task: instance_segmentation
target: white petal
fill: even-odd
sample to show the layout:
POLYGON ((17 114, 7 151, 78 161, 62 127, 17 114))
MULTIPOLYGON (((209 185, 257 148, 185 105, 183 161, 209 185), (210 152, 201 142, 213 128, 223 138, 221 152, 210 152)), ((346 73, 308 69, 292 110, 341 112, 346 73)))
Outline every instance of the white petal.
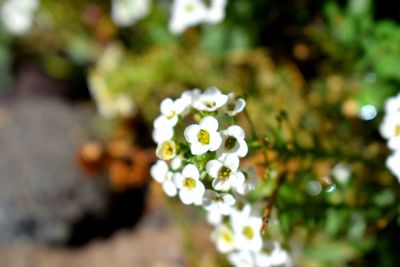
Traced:
POLYGON ((219 148, 220 148, 222 141, 222 139, 219 133, 217 132, 212 132, 211 134, 210 132, 210 137, 209 150, 211 151, 215 151, 219 148))
POLYGON ((171 180, 166 180, 162 185, 164 191, 168 196, 172 197, 177 195, 177 189, 174 184, 171 180))
POLYGON ((248 152, 248 148, 247 144, 244 140, 240 140, 239 143, 239 147, 238 152, 237 150, 235 154, 240 157, 244 157, 246 156, 248 152))
POLYGON ((150 171, 151 175, 156 181, 161 183, 162 182, 166 179, 166 175, 168 171, 168 166, 166 162, 162 160, 158 160, 151 168, 150 171))
POLYGON ((176 187, 180 189, 181 188, 183 188, 183 183, 185 179, 180 173, 175 173, 173 176, 173 181, 176 187))
POLYGON ((158 128, 160 129, 155 128, 153 131, 152 135, 154 142, 156 142, 158 144, 168 140, 170 140, 173 138, 174 132, 172 128, 158 128))
POLYGON ((193 203, 194 201, 194 197, 191 191, 185 189, 181 189, 179 192, 179 197, 183 204, 188 205, 193 203))
POLYGON ((241 172, 236 172, 235 174, 231 175, 229 181, 233 187, 237 188, 242 186, 245 180, 245 177, 243 173, 241 172))
POLYGON ((184 131, 184 135, 186 139, 189 143, 194 143, 198 142, 198 134, 200 130, 200 129, 199 125, 195 124, 193 124, 186 127, 186 129, 184 131))
POLYGON ((239 158, 236 156, 231 154, 227 156, 223 162, 223 164, 234 172, 238 169, 239 165, 239 158))
POLYGON ((174 111, 174 102, 171 98, 167 98, 162 101, 160 106, 160 110, 163 115, 167 115, 173 111, 174 111))
POLYGON ((191 153, 194 155, 200 155, 206 153, 209 149, 209 145, 204 145, 198 142, 196 143, 191 144, 191 153))
POLYGON ((244 139, 245 135, 244 131, 241 127, 236 125, 233 125, 229 127, 228 126, 227 131, 228 133, 233 136, 237 139, 240 140, 244 139))
POLYGON ((203 118, 199 123, 200 128, 203 129, 208 130, 208 132, 214 132, 218 130, 218 122, 214 117, 210 116, 207 116, 203 118))
POLYGON ((216 190, 224 191, 228 191, 231 187, 230 183, 226 180, 216 179, 214 179, 212 183, 212 187, 216 190))
POLYGON ((227 194, 222 194, 222 196, 224 203, 225 203, 231 206, 235 204, 236 201, 234 197, 230 194, 225 193, 227 194))
POLYGON ((207 162, 206 167, 206 171, 209 176, 213 178, 217 178, 218 176, 219 171, 222 166, 223 166, 221 162, 217 160, 211 160, 207 162))
POLYGON ((192 179, 198 180, 199 178, 199 172, 196 166, 192 164, 187 164, 182 171, 182 172, 183 177, 190 178, 194 178, 192 179))

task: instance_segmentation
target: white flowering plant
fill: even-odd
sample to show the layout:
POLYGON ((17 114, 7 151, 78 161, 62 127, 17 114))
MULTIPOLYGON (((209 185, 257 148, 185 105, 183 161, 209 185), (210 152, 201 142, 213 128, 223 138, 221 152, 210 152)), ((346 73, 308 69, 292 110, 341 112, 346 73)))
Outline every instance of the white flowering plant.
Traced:
POLYGON ((244 129, 238 125, 238 116, 245 110, 246 100, 231 93, 229 95, 222 93, 218 88, 210 87, 203 92, 198 89, 185 91, 178 99, 174 100, 167 98, 161 102, 160 110, 161 114, 154 121, 153 139, 157 144, 156 154, 159 159, 151 168, 151 174, 156 182, 161 183, 164 191, 168 196, 178 196, 182 203, 186 205, 192 204, 203 207, 207 214, 208 220, 215 228, 211 238, 215 244, 218 251, 227 255, 228 260, 235 266, 261 266, 290 265, 290 259, 287 253, 276 243, 272 250, 267 251, 262 232, 268 218, 263 216, 258 204, 248 199, 247 194, 257 187, 258 181, 254 172, 241 166, 241 160, 249 153, 249 142, 246 138, 244 129))

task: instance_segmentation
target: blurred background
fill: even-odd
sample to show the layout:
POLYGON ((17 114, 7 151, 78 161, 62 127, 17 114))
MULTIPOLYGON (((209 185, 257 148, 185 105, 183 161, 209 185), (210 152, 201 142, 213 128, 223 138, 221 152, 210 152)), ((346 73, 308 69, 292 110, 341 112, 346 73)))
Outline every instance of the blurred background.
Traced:
MULTIPOLYGON (((260 175, 271 177, 257 194, 268 195, 276 182, 273 174, 282 164, 282 157, 289 166, 286 180, 279 191, 268 237, 280 240, 291 256, 294 266, 400 266, 399 244, 400 234, 400 193, 398 179, 386 167, 385 162, 390 152, 378 129, 384 115, 385 100, 400 93, 400 0, 349 0, 329 1, 308 0, 288 1, 252 0, 202 1, 210 10, 220 2, 220 13, 207 20, 193 20, 175 11, 178 0, 0 0, 0 266, 189 266, 229 266, 224 257, 217 253, 209 238, 210 230, 201 211, 181 205, 174 199, 167 199, 158 185, 151 183, 149 168, 156 159, 151 135, 153 119, 159 114, 159 102, 166 97, 178 97, 183 90, 216 86, 226 93, 234 92, 246 99, 249 116, 256 122, 256 132, 271 144, 270 163, 260 175)), ((248 157, 248 165, 258 165, 260 155, 255 152, 248 157)))

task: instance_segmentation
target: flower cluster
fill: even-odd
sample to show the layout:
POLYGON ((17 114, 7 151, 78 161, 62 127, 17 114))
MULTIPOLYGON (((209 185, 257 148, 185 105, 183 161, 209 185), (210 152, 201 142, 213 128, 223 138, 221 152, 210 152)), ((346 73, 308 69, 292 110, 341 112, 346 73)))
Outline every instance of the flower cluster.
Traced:
POLYGON ((39 0, 6 0, 0 8, 0 13, 2 21, 7 30, 16 35, 21 35, 28 31, 31 28, 33 20, 33 15, 39 4, 39 0))
POLYGON ((156 152, 159 159, 151 168, 151 174, 156 181, 162 184, 163 191, 169 196, 178 196, 182 203, 187 205, 191 204, 202 206, 207 213, 208 220, 214 227, 211 238, 219 252, 228 254, 228 260, 235 266, 271 266, 279 264, 285 264, 289 262, 288 254, 276 244, 269 248, 270 253, 266 252, 267 247, 259 230, 262 223, 261 211, 256 209, 247 201, 246 194, 257 186, 258 180, 253 169, 246 169, 240 166, 240 159, 246 156, 248 152, 248 147, 243 129, 235 123, 238 115, 244 110, 246 103, 244 99, 236 97, 233 93, 227 95, 222 93, 216 88, 209 88, 203 92, 197 89, 183 92, 179 99, 174 100, 169 98, 164 99, 160 106, 161 115, 154 120, 153 140, 158 144, 156 152))
POLYGON ((381 134, 387 140, 388 147, 394 152, 387 158, 386 165, 397 178, 400 183, 400 93, 397 96, 389 98, 386 102, 385 107, 385 115, 383 120, 380 126, 380 130, 381 134))
MULTIPOLYGON (((174 34, 180 34, 189 28, 204 23, 215 24, 221 22, 225 16, 225 9, 227 4, 227 0, 211 0, 207 5, 204 0, 174 0, 171 6, 171 14, 169 22, 169 30, 174 34)), ((123 27, 134 25, 138 21, 147 16, 150 12, 151 4, 151 0, 112 0, 112 18, 116 25, 123 27)))

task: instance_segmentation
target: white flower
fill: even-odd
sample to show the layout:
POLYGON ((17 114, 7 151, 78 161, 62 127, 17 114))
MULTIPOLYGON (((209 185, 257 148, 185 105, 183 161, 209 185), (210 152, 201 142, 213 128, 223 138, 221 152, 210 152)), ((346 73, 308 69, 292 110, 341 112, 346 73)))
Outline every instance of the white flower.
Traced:
POLYGON ((338 182, 342 184, 346 184, 348 181, 351 175, 351 170, 349 165, 343 163, 339 163, 335 165, 332 170, 332 175, 338 182))
POLYGON ((111 12, 113 21, 118 25, 124 27, 132 25, 149 14, 150 10, 150 4, 151 6, 150 0, 113 0, 112 3, 111 12))
POLYGON ((398 150, 387 158, 386 163, 387 168, 395 175, 398 180, 399 184, 400 182, 400 150, 398 150))
POLYGON ((238 193, 242 195, 244 195, 253 190, 258 186, 259 182, 259 180, 256 175, 256 171, 255 168, 250 168, 245 171, 243 171, 243 172, 245 179, 244 183, 243 183, 235 188, 238 193))
POLYGON ((21 35, 28 31, 32 27, 33 15, 35 11, 38 6, 38 0, 9 0, 4 2, 1 8, 1 18, 7 30, 14 34, 21 35))
POLYGON ((200 176, 199 172, 195 165, 189 164, 183 168, 182 172, 174 175, 174 179, 175 183, 179 190, 179 197, 182 202, 187 205, 194 203, 195 204, 201 204, 202 200, 205 190, 203 183, 199 180, 200 176))
MULTIPOLYGON (((291 260, 287 252, 281 248, 280 244, 279 243, 275 241, 272 246, 274 247, 266 259, 265 264, 270 264, 267 266, 291 266, 291 260)), ((259 261, 259 263, 263 263, 261 262, 259 261)))
POLYGON ((159 160, 151 167, 150 172, 153 178, 153 179, 162 184, 162 187, 164 191, 167 195, 172 197, 177 195, 177 189, 175 185, 172 180, 173 173, 169 171, 168 166, 166 162, 162 160, 159 160))
POLYGON ((170 98, 165 98, 161 103, 160 108, 161 114, 154 122, 154 127, 157 128, 162 128, 173 127, 177 124, 178 120, 178 115, 179 115, 185 110, 186 106, 186 104, 184 100, 180 99, 175 100, 175 101, 170 98))
POLYGON ((237 100, 233 92, 228 95, 228 99, 226 104, 224 107, 225 113, 226 113, 231 116, 234 116, 243 111, 246 105, 245 99, 239 98, 237 100))
POLYGON ((207 111, 209 112, 214 111, 226 104, 228 97, 227 95, 221 93, 217 88, 213 87, 209 88, 202 94, 193 102, 193 107, 199 110, 200 111, 207 111))
POLYGON ((229 254, 228 256, 228 260, 233 266, 238 267, 268 267, 271 265, 268 265, 260 264, 260 253, 256 253, 249 251, 236 251, 234 252, 229 254))
POLYGON ((207 22, 212 23, 217 23, 221 22, 224 18, 225 16, 225 12, 227 1, 228 0, 212 0, 207 17, 207 22))
POLYGON ((208 10, 206 6, 202 0, 175 0, 172 5, 172 14, 169 23, 169 28, 172 33, 176 34, 180 34, 188 28, 199 24, 203 22, 207 19, 208 14, 208 10))
POLYGON ((245 157, 248 151, 248 147, 246 141, 244 140, 245 136, 245 134, 242 128, 236 125, 232 125, 225 130, 222 130, 220 133, 222 138, 222 142, 221 146, 218 150, 217 153, 218 157, 223 158, 230 154, 235 155, 239 157, 245 157))
POLYGON ((208 175, 213 178, 212 185, 215 190, 228 191, 232 187, 237 187, 241 185, 244 181, 244 176, 242 172, 238 172, 239 162, 239 158, 233 155, 228 155, 225 159, 221 160, 210 160, 206 165, 206 170, 208 175))
POLYGON ((176 146, 174 141, 170 140, 167 140, 159 144, 158 145, 156 151, 156 155, 161 159, 165 160, 169 160, 175 157, 176 155, 176 146))
POLYGON ((231 211, 232 207, 236 202, 234 197, 231 194, 225 193, 220 194, 212 190, 206 190, 204 195, 203 198, 203 207, 209 212, 215 213, 219 213, 223 215, 229 215, 231 211))
POLYGON ((165 141, 172 139, 174 135, 174 131, 173 128, 167 127, 163 127, 165 128, 154 128, 152 133, 152 137, 155 143, 159 144, 165 141))
POLYGON ((214 118, 210 116, 206 116, 197 124, 193 124, 187 127, 184 132, 184 135, 186 139, 190 144, 191 153, 194 155, 199 155, 207 152, 208 151, 216 151, 220 147, 222 139, 219 133, 217 132, 218 128, 218 121, 214 118))
POLYGON ((385 105, 385 112, 388 114, 400 112, 400 94, 396 95, 398 96, 394 96, 387 99, 385 105))
POLYGON ((384 138, 388 139, 388 147, 392 149, 400 149, 400 112, 396 112, 394 113, 390 113, 385 116, 380 126, 380 130, 381 134, 384 138))
POLYGON ((259 231, 262 221, 261 217, 251 216, 242 216, 232 215, 231 217, 232 227, 234 231, 235 235, 235 247, 240 250, 247 250, 255 252, 259 252, 262 249, 263 243, 261 235, 259 231))
POLYGON ((224 224, 217 226, 217 228, 212 232, 211 237, 212 241, 214 242, 216 246, 218 251, 222 253, 227 253, 233 250, 234 248, 234 234, 231 229, 230 229, 225 225, 224 224))
POLYGON ((195 99, 201 95, 201 93, 199 89, 193 89, 191 90, 187 90, 183 92, 182 93, 180 97, 180 98, 183 103, 185 107, 184 112, 183 110, 182 115, 186 115, 190 110, 195 99))
POLYGON ((177 171, 182 165, 182 163, 183 159, 181 155, 177 155, 179 156, 174 157, 171 161, 170 165, 172 170, 177 171))
POLYGON ((211 212, 207 212, 207 222, 211 224, 212 225, 216 226, 221 224, 223 219, 223 215, 220 213, 216 211, 209 211, 211 212))

